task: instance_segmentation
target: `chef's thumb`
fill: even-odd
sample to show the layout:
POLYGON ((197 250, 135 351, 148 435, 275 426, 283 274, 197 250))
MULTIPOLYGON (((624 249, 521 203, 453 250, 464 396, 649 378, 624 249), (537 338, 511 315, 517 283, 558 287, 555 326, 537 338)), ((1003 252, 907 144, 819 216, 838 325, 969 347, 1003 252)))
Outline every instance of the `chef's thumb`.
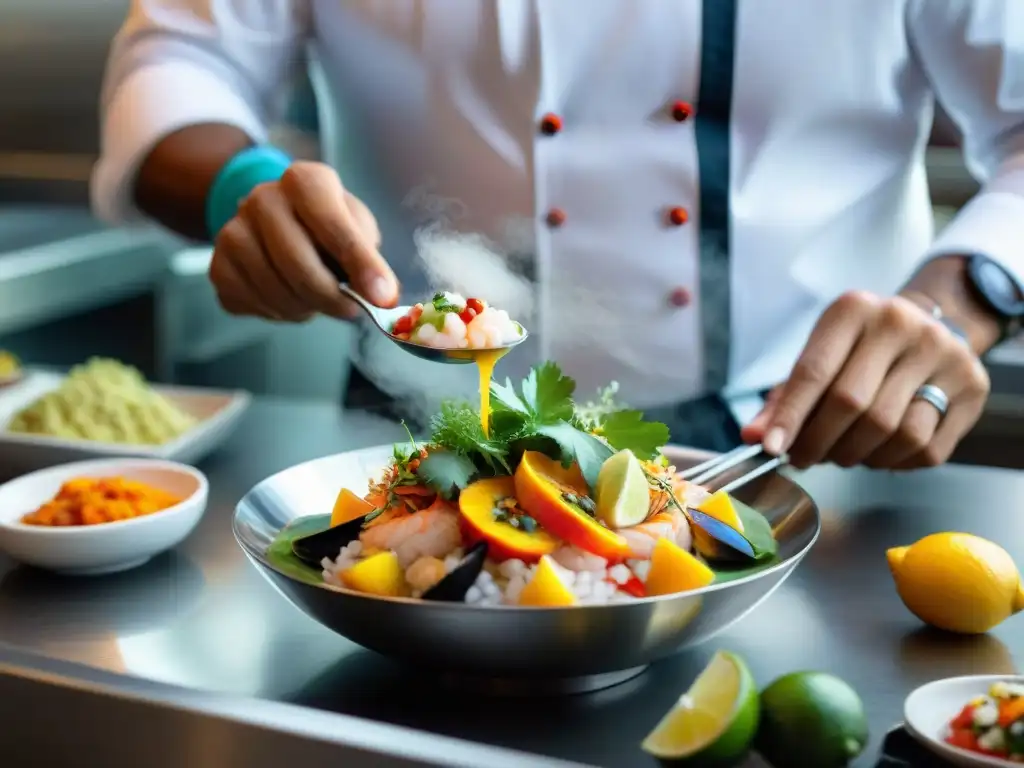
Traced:
POLYGON ((398 282, 393 272, 379 251, 381 243, 381 233, 375 217, 367 206, 351 193, 346 192, 346 203, 351 219, 351 225, 365 249, 362 260, 363 263, 372 265, 363 276, 353 276, 353 284, 357 291, 379 306, 392 306, 397 303, 399 291, 398 282))
POLYGON ((775 405, 778 401, 782 389, 780 385, 770 391, 760 412, 747 424, 741 429, 741 437, 744 442, 751 444, 759 443, 764 439, 765 433, 772 420, 775 405))

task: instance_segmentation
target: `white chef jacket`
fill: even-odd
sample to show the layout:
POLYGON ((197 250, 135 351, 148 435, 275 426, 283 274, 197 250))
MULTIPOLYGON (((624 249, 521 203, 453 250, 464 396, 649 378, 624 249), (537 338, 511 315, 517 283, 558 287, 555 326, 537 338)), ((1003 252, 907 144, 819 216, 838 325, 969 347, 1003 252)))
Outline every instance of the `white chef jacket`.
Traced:
MULTIPOLYGON (((587 392, 615 378, 625 398, 637 406, 662 405, 702 394, 699 270, 698 165, 693 120, 678 122, 668 113, 677 100, 691 104, 697 116, 702 2, 691 0, 135 0, 112 49, 104 96, 103 148, 93 181, 94 206, 110 222, 138 219, 130 191, 140 159, 166 134, 192 123, 217 122, 238 126, 260 142, 281 111, 281 94, 310 46, 319 64, 327 121, 340 125, 331 159, 382 221, 385 256, 411 237, 408 200, 427 189, 434 200, 457 201, 459 213, 445 223, 455 231, 483 234, 501 251, 530 251, 538 281, 529 325, 537 346, 502 363, 513 377, 537 358, 556 359, 587 392), (545 114, 558 115, 563 129, 553 136, 538 129, 545 114), (665 213, 677 206, 689 212, 686 225, 672 226, 665 213), (556 228, 548 222, 555 208, 565 220, 556 228)), ((1024 275, 1024 0, 759 0, 738 5, 730 145, 730 348, 728 396, 762 390, 786 377, 820 311, 846 289, 891 293, 928 257, 981 251, 1024 275), (935 241, 923 157, 936 95, 965 133, 969 166, 986 185, 935 241)), ((409 380, 456 375, 425 363, 409 380)))

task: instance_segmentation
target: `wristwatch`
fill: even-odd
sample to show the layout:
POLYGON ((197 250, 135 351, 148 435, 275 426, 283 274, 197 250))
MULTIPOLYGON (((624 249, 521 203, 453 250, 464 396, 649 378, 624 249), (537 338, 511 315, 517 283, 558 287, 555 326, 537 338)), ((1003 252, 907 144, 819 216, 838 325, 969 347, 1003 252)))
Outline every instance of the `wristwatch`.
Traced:
POLYGON ((996 261, 982 254, 973 254, 967 257, 967 281, 969 289, 980 303, 989 309, 999 322, 1001 332, 999 342, 1018 334, 1024 326, 1024 289, 1017 277, 996 261))

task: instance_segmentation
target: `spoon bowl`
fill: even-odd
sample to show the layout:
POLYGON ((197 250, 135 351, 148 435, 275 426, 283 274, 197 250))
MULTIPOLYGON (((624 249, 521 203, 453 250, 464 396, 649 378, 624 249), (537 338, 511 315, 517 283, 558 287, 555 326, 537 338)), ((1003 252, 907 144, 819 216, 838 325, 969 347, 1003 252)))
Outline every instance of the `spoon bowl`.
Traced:
POLYGON ((474 363, 483 353, 502 351, 506 352, 517 346, 527 339, 528 333, 522 325, 515 323, 520 331, 519 337, 511 342, 500 347, 484 348, 465 348, 451 349, 437 348, 398 338, 391 333, 391 329, 396 321, 412 308, 407 305, 388 309, 375 306, 350 287, 348 277, 339 263, 329 255, 321 252, 320 256, 324 265, 339 282, 339 290, 348 298, 355 302, 379 330, 383 333, 394 343, 410 354, 428 361, 449 364, 463 364, 474 363))

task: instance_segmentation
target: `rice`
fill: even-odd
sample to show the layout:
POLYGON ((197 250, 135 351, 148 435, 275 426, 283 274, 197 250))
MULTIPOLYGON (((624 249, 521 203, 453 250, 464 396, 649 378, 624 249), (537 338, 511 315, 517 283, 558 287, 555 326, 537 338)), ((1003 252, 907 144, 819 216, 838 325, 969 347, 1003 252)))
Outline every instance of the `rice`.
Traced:
MULTIPOLYGON (((570 559, 572 547, 562 547, 555 555, 561 554, 561 562, 552 557, 562 580, 582 605, 598 605, 633 600, 633 596, 620 589, 634 578, 644 581, 650 566, 648 561, 634 560, 609 566, 601 557, 605 565, 595 570, 593 560, 579 559, 576 564, 591 567, 576 569, 561 564, 570 559)), ((497 563, 489 561, 465 596, 465 603, 482 607, 516 606, 522 591, 532 578, 537 566, 517 559, 511 559, 497 563)), ((412 596, 418 598, 446 574, 451 572, 462 560, 464 552, 458 547, 442 559, 431 556, 420 557, 405 568, 406 579, 412 588, 412 596)), ((353 541, 339 552, 338 557, 333 560, 325 558, 323 562, 323 577, 326 583, 343 587, 340 573, 359 561, 364 546, 358 541, 353 541)))

